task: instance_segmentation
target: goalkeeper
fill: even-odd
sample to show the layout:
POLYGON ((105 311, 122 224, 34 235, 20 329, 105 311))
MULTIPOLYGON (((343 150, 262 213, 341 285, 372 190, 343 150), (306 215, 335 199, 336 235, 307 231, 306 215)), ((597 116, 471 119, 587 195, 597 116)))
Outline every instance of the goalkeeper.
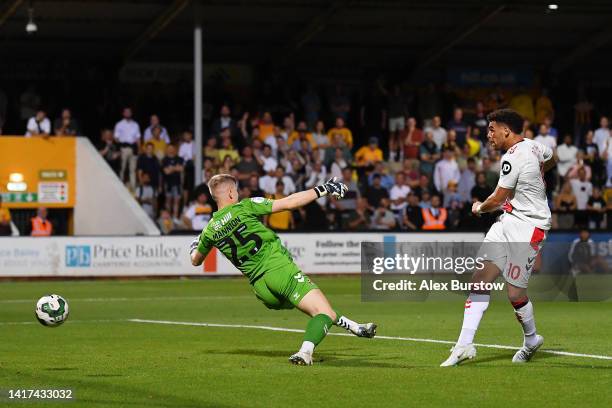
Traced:
POLYGON ((337 199, 342 199, 348 187, 335 178, 313 189, 296 193, 282 199, 274 200, 258 197, 239 200, 236 179, 229 174, 220 174, 211 178, 207 185, 218 206, 218 210, 200 236, 192 242, 190 250, 191 260, 194 266, 200 266, 213 246, 218 248, 248 279, 258 299, 271 309, 288 309, 296 307, 311 317, 308 323, 300 350, 289 358, 291 363, 299 365, 311 365, 314 348, 323 340, 333 324, 341 327, 360 337, 374 337, 376 333, 376 324, 359 324, 341 315, 334 310, 323 293, 295 264, 288 250, 284 247, 276 234, 261 223, 259 217, 267 214, 299 208, 321 197, 329 195, 337 199))

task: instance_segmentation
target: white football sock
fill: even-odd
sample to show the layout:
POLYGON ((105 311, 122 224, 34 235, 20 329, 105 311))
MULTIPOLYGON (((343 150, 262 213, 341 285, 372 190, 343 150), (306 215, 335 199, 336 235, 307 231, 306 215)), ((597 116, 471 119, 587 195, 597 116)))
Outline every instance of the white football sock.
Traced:
POLYGON ((459 345, 465 345, 473 343, 474 337, 484 313, 488 307, 490 299, 490 295, 486 294, 477 294, 471 293, 465 303, 463 326, 457 343, 459 345))
POLYGON ((300 349, 300 352, 302 352, 312 355, 315 347, 315 344, 309 341, 304 341, 300 349))
POLYGON ((524 345, 528 347, 534 346, 537 342, 536 333, 536 328, 535 323, 533 306, 530 300, 527 303, 515 310, 515 314, 518 320, 522 327, 524 334, 524 345))
POLYGON ((344 316, 340 316, 335 324, 340 327, 344 328, 344 329, 353 333, 357 333, 359 330, 359 325, 358 323, 351 320, 344 316))

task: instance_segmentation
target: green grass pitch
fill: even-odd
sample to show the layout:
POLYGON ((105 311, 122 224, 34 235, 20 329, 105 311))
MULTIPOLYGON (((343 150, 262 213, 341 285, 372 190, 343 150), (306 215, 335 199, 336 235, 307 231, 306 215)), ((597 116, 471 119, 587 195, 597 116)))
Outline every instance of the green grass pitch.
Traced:
MULTIPOLYGON (((559 406, 612 407, 612 360, 539 353, 529 364, 519 366, 511 364, 512 350, 479 347, 477 358, 458 367, 442 369, 437 366, 447 357, 450 345, 424 342, 328 336, 316 351, 314 367, 291 366, 286 359, 300 347, 302 333, 240 328, 185 326, 137 323, 127 319, 139 319, 271 326, 303 330, 308 319, 298 311, 269 311, 255 298, 244 278, 187 280, 0 282, 0 389, 65 388, 73 388, 76 401, 23 403, 0 400, 0 406, 143 407, 249 407, 440 406, 447 407, 504 406, 537 407, 559 406), (37 298, 53 292, 68 298, 71 310, 69 321, 59 328, 45 328, 35 321, 33 309, 37 298)), ((359 277, 314 277, 336 308, 357 321, 373 321, 379 324, 379 335, 446 340, 455 340, 462 321, 463 297, 450 301, 361 303, 359 277)), ((547 338, 543 349, 612 356, 612 302, 539 302, 535 304, 538 331, 547 338)), ((508 302, 499 299, 491 303, 476 339, 477 343, 519 346, 523 337, 508 302)))

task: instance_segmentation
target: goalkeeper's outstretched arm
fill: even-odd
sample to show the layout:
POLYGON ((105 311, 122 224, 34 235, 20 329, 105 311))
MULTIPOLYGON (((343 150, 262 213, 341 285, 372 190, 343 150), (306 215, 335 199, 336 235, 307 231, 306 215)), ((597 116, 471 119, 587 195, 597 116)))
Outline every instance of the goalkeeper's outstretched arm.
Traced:
POLYGON ((332 178, 322 185, 316 186, 315 188, 292 194, 284 198, 272 201, 272 213, 289 210, 293 210, 302 207, 319 198, 328 195, 328 194, 336 198, 342 198, 348 189, 346 185, 335 178, 332 178))

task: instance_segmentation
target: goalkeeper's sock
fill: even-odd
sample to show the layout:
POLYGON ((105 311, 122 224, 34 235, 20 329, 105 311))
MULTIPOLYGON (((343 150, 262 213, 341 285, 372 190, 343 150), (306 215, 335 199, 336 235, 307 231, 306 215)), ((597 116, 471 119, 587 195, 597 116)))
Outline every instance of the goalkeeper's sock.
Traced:
POLYGON ((528 347, 536 346, 537 342, 536 329, 535 323, 533 305, 527 296, 514 302, 511 302, 515 310, 516 317, 522 327, 524 335, 524 345, 528 347))
POLYGON ((311 354, 316 346, 324 339, 333 324, 332 318, 325 314, 319 314, 311 318, 311 319, 308 323, 304 337, 302 346, 300 350, 301 351, 311 354))
POLYGON ((459 338, 457 342, 458 345, 466 345, 472 343, 481 320, 488 307, 490 299, 490 295, 486 294, 479 294, 471 293, 465 303, 463 324, 459 338))
POLYGON ((334 324, 344 329, 353 333, 354 334, 358 332, 359 330, 359 324, 356 322, 351 320, 337 312, 336 313, 337 319, 335 323, 334 324))

